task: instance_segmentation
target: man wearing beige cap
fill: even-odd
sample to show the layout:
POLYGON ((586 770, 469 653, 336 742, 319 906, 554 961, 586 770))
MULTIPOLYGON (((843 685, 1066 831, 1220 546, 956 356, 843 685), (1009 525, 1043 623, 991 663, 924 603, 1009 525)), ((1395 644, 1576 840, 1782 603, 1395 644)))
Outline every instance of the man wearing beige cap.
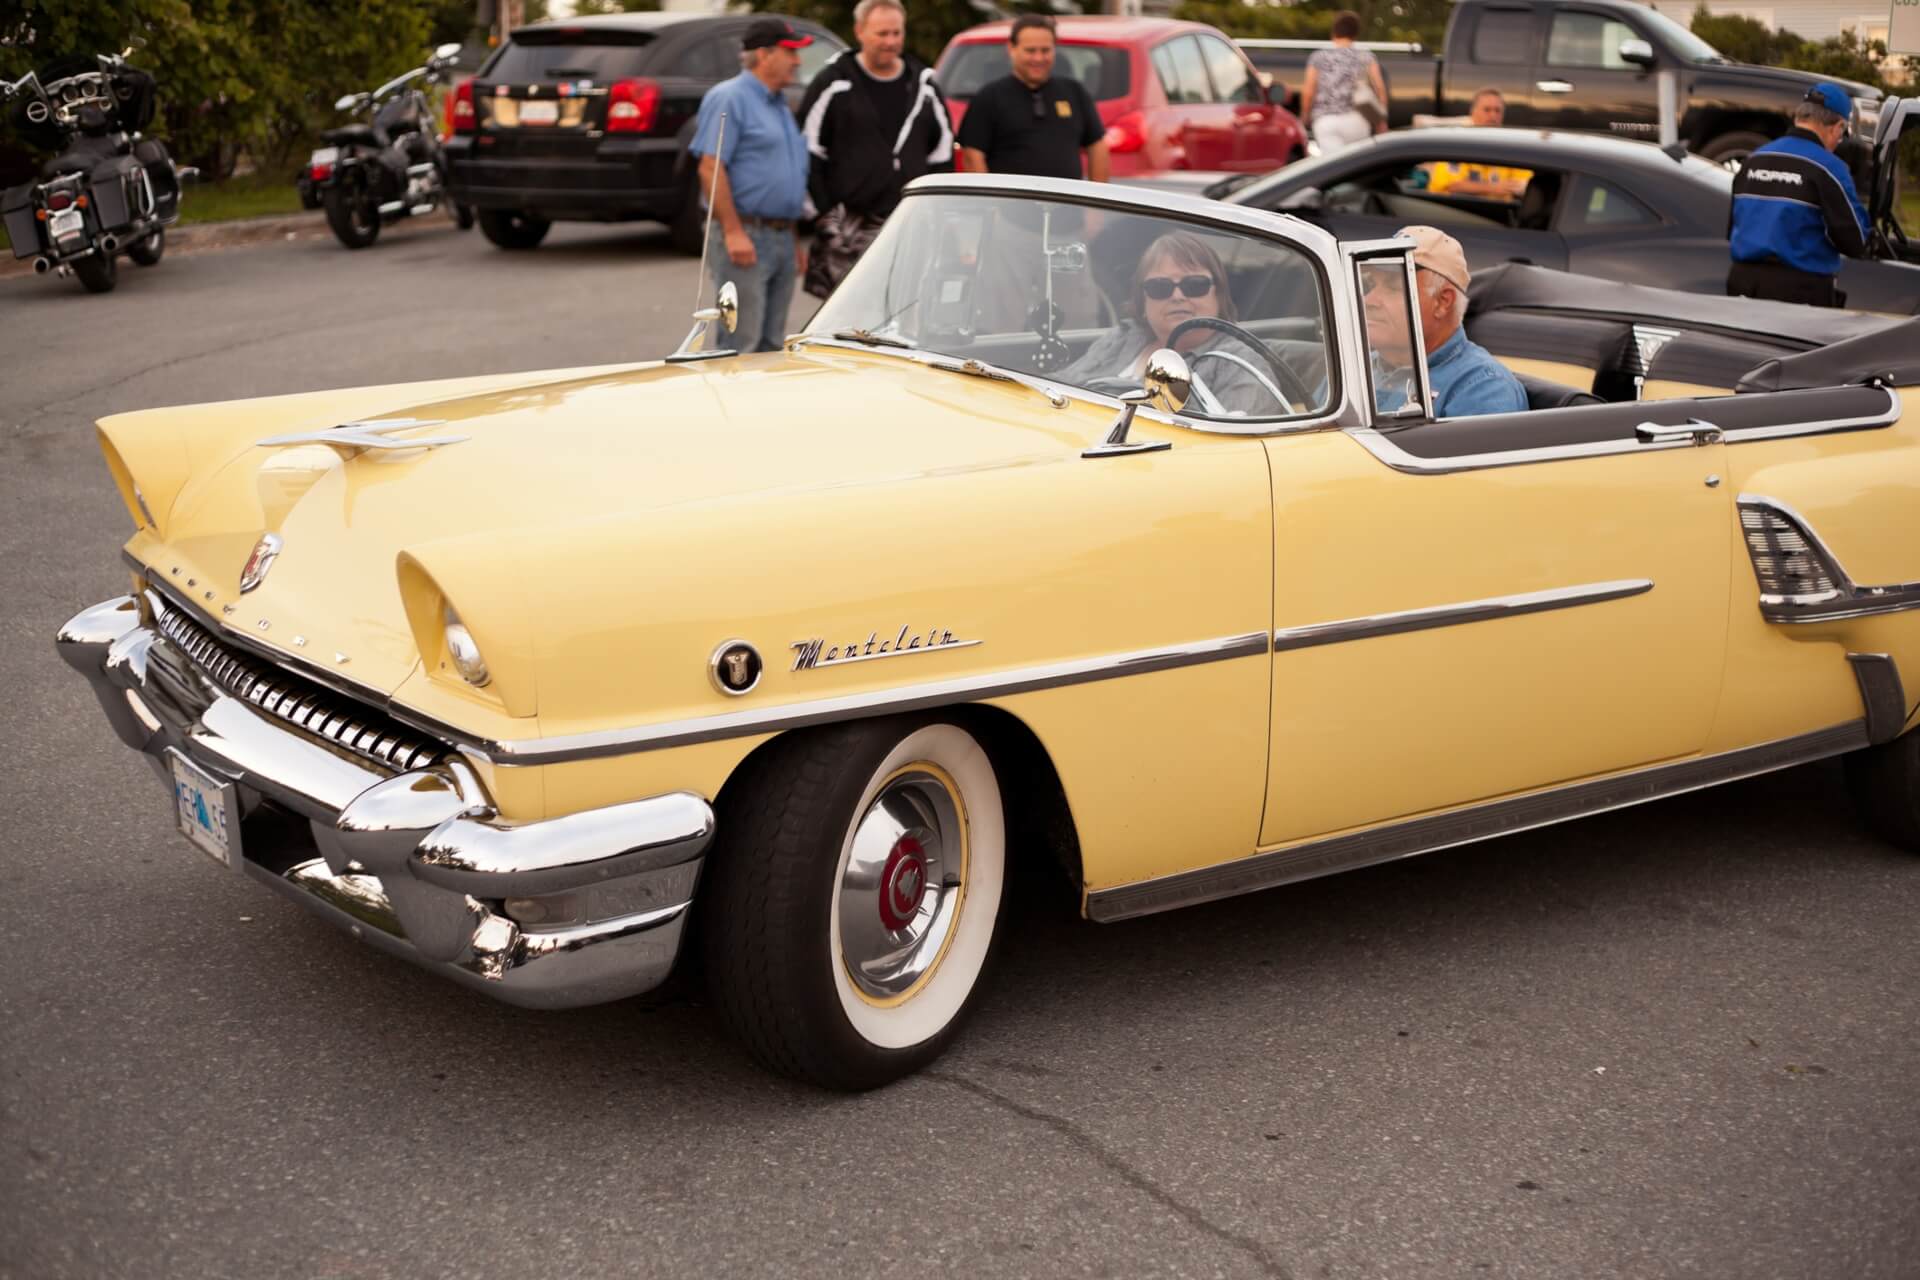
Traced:
MULTIPOLYGON (((1470 277, 1462 248, 1454 238, 1432 226, 1404 226, 1397 234, 1413 241, 1420 321, 1436 417, 1461 417, 1527 410, 1526 394, 1517 378, 1484 349, 1467 337, 1462 326, 1467 309, 1470 277)), ((1377 360, 1391 368, 1404 368, 1412 365, 1412 343, 1405 300, 1386 289, 1375 289, 1365 299, 1369 337, 1377 360)), ((1380 404, 1382 411, 1398 406, 1380 404)))

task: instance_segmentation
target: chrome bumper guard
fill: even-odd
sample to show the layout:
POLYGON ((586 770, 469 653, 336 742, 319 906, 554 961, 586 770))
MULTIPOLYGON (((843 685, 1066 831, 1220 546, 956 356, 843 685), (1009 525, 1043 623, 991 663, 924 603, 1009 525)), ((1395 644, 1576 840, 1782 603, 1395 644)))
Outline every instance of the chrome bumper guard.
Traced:
POLYGON ((516 823, 499 817, 477 776, 457 759, 397 774, 277 721, 227 693, 153 623, 138 599, 125 595, 84 610, 60 629, 55 643, 63 659, 87 678, 113 729, 125 744, 145 753, 171 791, 170 751, 237 788, 241 834, 236 866, 357 937, 512 1004, 557 1009, 600 1002, 648 990, 663 981, 674 962, 715 816, 705 798, 676 792, 540 822, 516 823), (308 820, 312 849, 283 817, 284 813, 308 820))

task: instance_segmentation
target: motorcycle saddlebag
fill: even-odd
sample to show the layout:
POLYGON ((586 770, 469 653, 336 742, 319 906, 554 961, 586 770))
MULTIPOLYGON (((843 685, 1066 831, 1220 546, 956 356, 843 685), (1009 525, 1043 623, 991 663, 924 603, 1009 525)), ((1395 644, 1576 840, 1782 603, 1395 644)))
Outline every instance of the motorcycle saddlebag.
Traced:
POLYGON ((125 228, 133 221, 136 211, 132 204, 140 182, 141 165, 133 156, 118 156, 95 165, 88 176, 96 215, 103 230, 115 233, 125 228))
POLYGON ((30 182, 0 191, 0 219, 3 219, 15 258, 25 258, 41 252, 41 240, 37 221, 34 216, 32 196, 36 183, 30 182))
POLYGON ((154 215, 164 222, 171 221, 177 212, 180 199, 180 189, 175 170, 165 146, 156 139, 145 139, 135 144, 134 155, 145 170, 154 198, 154 215))

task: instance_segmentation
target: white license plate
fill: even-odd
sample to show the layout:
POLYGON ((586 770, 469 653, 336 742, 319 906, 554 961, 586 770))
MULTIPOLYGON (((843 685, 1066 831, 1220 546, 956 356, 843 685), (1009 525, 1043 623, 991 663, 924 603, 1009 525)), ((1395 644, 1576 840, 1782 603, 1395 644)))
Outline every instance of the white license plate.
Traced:
POLYGON ((231 867, 239 847, 237 789, 205 772, 176 751, 168 753, 174 781, 176 820, 183 834, 196 846, 223 865, 231 867))
POLYGON ((559 103, 550 101, 523 101, 520 108, 520 120, 523 125, 551 125, 557 123, 559 116, 559 103))
POLYGON ((77 208, 51 214, 48 224, 50 238, 57 239, 82 228, 82 214, 77 208))
POLYGON ((309 167, 316 166, 325 166, 333 164, 338 158, 338 148, 322 148, 314 151, 309 160, 309 167))

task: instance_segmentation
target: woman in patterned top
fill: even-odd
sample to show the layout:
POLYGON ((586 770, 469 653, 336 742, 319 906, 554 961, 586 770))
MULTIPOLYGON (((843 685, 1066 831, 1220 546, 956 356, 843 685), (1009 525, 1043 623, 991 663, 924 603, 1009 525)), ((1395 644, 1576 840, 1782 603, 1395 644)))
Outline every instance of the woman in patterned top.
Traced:
POLYGON ((1353 105, 1355 90, 1365 82, 1383 106, 1388 100, 1384 80, 1374 55, 1353 45, 1361 27, 1358 15, 1346 10, 1335 17, 1331 31, 1332 47, 1318 50, 1310 56, 1301 96, 1300 116, 1307 120, 1313 140, 1323 154, 1334 152, 1386 130, 1386 122, 1370 123, 1353 105))

